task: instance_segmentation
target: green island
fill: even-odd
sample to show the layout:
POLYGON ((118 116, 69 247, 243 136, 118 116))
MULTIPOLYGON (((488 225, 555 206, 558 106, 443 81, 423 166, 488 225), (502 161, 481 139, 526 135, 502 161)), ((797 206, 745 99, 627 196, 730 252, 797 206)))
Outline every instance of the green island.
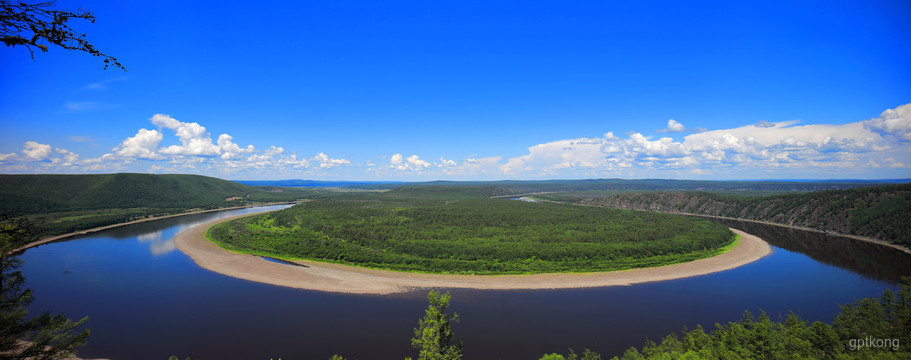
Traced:
POLYGON ((696 260, 717 255, 732 247, 737 237, 727 227, 704 219, 659 213, 553 203, 536 203, 499 198, 489 198, 487 188, 458 186, 403 187, 386 192, 348 194, 309 201, 278 212, 238 219, 213 226, 207 233, 208 238, 228 250, 284 259, 305 259, 401 271, 460 274, 518 274, 568 272, 595 272, 659 266, 696 260))

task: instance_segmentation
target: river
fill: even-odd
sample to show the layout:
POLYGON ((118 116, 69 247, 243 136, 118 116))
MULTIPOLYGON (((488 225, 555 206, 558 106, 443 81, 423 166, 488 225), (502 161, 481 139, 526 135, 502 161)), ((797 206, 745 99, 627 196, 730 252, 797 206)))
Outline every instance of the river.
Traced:
MULTIPOLYGON (((77 354, 86 358, 165 360, 171 355, 196 359, 327 359, 335 352, 349 359, 398 359, 416 355, 408 339, 427 305, 424 291, 384 296, 334 294, 280 287, 236 279, 202 269, 173 245, 174 235, 208 220, 284 207, 274 206, 184 216, 125 226, 36 247, 22 254, 24 275, 37 300, 28 307, 33 314, 48 311, 74 318, 89 316, 90 339, 77 354)), ((838 306, 862 297, 877 296, 886 288, 896 289, 899 277, 911 275, 911 255, 886 247, 853 240, 759 224, 733 223, 727 225, 761 236, 773 245, 771 254, 755 262, 731 270, 696 277, 628 286, 571 290, 497 291, 453 289, 451 308, 462 320, 452 328, 463 342, 465 359, 538 359, 543 353, 589 348, 607 358, 621 354, 626 348, 701 324, 710 330, 716 322, 737 321, 746 309, 755 314, 764 309, 774 320, 792 311, 811 321, 830 321, 839 310, 838 306)))

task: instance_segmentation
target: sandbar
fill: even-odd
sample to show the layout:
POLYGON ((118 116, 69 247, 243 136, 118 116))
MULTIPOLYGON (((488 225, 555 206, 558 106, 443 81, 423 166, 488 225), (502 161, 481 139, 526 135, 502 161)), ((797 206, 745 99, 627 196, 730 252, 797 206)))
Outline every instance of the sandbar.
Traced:
POLYGON ((178 248, 193 259, 202 268, 232 277, 258 282, 288 287, 336 293, 363 294, 389 294, 406 292, 429 288, 506 289, 557 289, 617 286, 698 276, 730 269, 758 260, 771 252, 770 245, 758 237, 735 229, 730 229, 741 236, 737 245, 727 252, 713 257, 682 263, 657 267, 605 272, 583 273, 556 273, 521 275, 455 275, 416 273, 384 270, 306 260, 297 260, 292 262, 303 266, 297 266, 270 261, 255 255, 235 253, 220 247, 206 238, 206 230, 217 223, 251 215, 247 214, 202 224, 178 234, 174 240, 178 248))

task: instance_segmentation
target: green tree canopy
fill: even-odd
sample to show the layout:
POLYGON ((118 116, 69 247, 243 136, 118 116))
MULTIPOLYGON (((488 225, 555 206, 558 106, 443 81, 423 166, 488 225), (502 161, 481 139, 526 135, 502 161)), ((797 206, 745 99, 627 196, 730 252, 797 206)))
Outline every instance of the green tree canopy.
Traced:
POLYGON ((452 322, 458 322, 458 315, 454 313, 450 314, 446 313, 451 297, 449 293, 442 294, 432 289, 428 294, 429 305, 424 316, 419 322, 419 326, 414 329, 414 336, 411 340, 412 346, 419 351, 418 360, 461 360, 462 342, 453 342, 452 322))

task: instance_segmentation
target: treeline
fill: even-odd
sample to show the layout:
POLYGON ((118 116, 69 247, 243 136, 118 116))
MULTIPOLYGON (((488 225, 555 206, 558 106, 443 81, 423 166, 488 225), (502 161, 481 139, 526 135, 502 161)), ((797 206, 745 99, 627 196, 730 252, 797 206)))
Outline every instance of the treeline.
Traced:
POLYGON ((667 212, 679 212, 762 221, 874 238, 911 247, 911 191, 911 184, 899 184, 831 191, 823 191, 799 194, 756 197, 727 196, 703 192, 673 192, 623 193, 601 197, 573 199, 582 204, 628 209, 667 212))
POLYGON ((0 212, 15 215, 69 211, 78 211, 103 209, 154 208, 190 208, 229 204, 239 204, 249 201, 288 201, 297 199, 306 193, 306 189, 259 188, 206 176, 169 174, 163 175, 120 173, 115 174, 59 175, 0 175, 0 212))
POLYGON ((210 229, 209 238, 231 249, 282 258, 313 259, 395 270, 446 273, 500 274, 594 271, 606 271, 655 266, 688 261, 715 255, 734 240, 734 234, 724 226, 707 220, 666 214, 560 204, 535 203, 478 197, 463 193, 463 188, 432 187, 404 189, 380 194, 364 194, 311 201, 277 212, 223 223, 210 229))
POLYGON ((872 181, 856 180, 812 181, 723 181, 701 180, 638 179, 584 179, 580 180, 541 180, 519 181, 514 180, 500 181, 441 181, 410 183, 386 183, 352 184, 347 187, 370 189, 396 189, 404 186, 421 187, 432 187, 449 186, 485 188, 492 190, 499 195, 541 192, 586 192, 609 191, 673 191, 680 190, 737 193, 793 193, 845 189, 903 182, 908 180, 876 180, 872 181))
POLYGON ((313 190, 292 188, 254 187, 215 178, 193 175, 120 174, 63 175, 0 175, 0 214, 7 216, 25 216, 34 224, 36 235, 49 236, 130 221, 143 218, 179 213, 192 209, 206 210, 265 202, 290 201, 319 194, 322 190, 313 190))

